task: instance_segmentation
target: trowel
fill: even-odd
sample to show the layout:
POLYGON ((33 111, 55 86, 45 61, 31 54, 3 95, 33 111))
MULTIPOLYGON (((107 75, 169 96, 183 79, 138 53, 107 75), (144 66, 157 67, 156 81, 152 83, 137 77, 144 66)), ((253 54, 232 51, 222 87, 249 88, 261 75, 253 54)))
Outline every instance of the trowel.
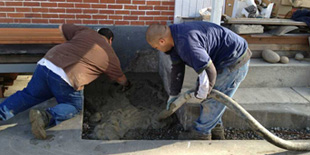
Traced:
POLYGON ((169 110, 164 109, 158 116, 158 121, 160 121, 169 117, 170 116, 176 111, 184 104, 190 99, 190 95, 188 93, 184 93, 178 97, 175 101, 170 104, 169 110))

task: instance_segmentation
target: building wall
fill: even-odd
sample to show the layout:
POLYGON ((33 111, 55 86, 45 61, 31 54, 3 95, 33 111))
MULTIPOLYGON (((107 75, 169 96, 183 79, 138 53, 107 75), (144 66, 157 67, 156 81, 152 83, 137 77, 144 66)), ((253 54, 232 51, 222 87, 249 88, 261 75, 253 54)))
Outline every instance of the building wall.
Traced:
POLYGON ((0 0, 0 23, 19 24, 52 24, 71 23, 87 25, 139 25, 141 26, 148 25, 153 22, 165 24, 173 23, 174 9, 174 0, 8 0, 6 1, 0 0))

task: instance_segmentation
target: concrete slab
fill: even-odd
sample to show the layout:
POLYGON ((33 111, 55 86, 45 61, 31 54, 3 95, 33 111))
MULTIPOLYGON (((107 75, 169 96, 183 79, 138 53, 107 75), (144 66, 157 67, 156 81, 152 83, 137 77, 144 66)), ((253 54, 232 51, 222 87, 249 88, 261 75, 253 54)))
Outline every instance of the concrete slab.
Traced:
POLYGON ((292 89, 294 90, 303 97, 310 102, 310 87, 293 87, 292 89))
POLYGON ((244 105, 247 104, 267 104, 271 103, 284 104, 309 104, 309 101, 304 98, 304 97, 297 93, 296 92, 296 91, 289 87, 285 87, 287 88, 239 88, 235 94, 233 98, 239 103, 244 105))
MULTIPOLYGON (((264 126, 268 128, 273 127, 282 127, 294 129, 302 129, 310 126, 310 102, 304 97, 302 95, 291 88, 239 88, 233 98, 245 109, 264 126)), ((200 111, 200 105, 186 104, 177 111, 179 119, 185 129, 190 129, 194 124, 193 122, 199 117, 200 111)), ((238 116, 232 111, 229 109, 227 109, 223 116, 223 122, 226 127, 230 127, 247 129, 249 128, 244 120, 238 116)), ((300 90, 304 90, 301 87, 300 90)))
MULTIPOLYGON (((48 135, 52 135, 50 139, 46 140, 37 140, 33 138, 30 129, 30 124, 28 118, 28 111, 25 111, 8 121, 0 123, 0 146, 1 154, 18 155, 18 154, 29 155, 37 155, 41 154, 48 155, 60 154, 65 155, 86 155, 116 154, 149 155, 180 154, 184 155, 191 154, 212 154, 231 155, 236 154, 240 155, 259 154, 307 154, 310 152, 299 152, 287 151, 272 145, 263 140, 249 140, 237 141, 233 140, 215 141, 190 141, 168 140, 127 140, 129 141, 121 140, 104 141, 100 140, 85 140, 81 139, 81 135, 82 115, 77 116, 60 124, 60 125, 50 129, 47 131, 48 135)), ((52 102, 50 101, 45 104, 45 107, 52 102)))

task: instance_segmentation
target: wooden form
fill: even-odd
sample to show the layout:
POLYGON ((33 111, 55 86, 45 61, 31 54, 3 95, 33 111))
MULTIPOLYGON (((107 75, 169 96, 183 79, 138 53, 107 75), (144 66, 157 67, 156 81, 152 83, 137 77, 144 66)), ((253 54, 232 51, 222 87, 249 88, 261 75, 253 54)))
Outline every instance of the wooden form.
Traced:
POLYGON ((241 36, 245 39, 246 39, 249 44, 278 44, 295 45, 308 45, 308 39, 309 35, 289 35, 277 36, 266 34, 261 34, 257 35, 239 35, 241 36))
POLYGON ((257 25, 284 25, 289 26, 287 25, 294 26, 307 26, 306 23, 302 22, 294 21, 295 20, 285 19, 265 18, 232 18, 226 17, 225 19, 225 23, 230 24, 245 24, 252 25, 250 24, 257 25))
POLYGON ((62 43, 65 41, 59 29, 57 28, 0 28, 0 44, 57 44, 62 43))

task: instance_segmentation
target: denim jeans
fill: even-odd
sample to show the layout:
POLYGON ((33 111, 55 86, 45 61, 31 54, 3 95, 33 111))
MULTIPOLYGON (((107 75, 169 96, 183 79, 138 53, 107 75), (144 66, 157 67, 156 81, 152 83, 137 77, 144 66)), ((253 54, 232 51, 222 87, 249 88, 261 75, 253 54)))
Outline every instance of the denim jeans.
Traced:
POLYGON ((63 121, 71 118, 82 110, 83 100, 83 91, 76 91, 66 82, 59 76, 51 71, 47 68, 45 66, 37 65, 36 69, 31 79, 26 88, 25 87, 22 91, 18 91, 6 99, 0 104, 0 118, 3 120, 7 120, 19 113, 24 111, 53 97, 55 97, 58 104, 45 110, 53 116, 49 124, 50 126, 58 124, 63 121))
MULTIPOLYGON (((199 118, 195 121, 195 129, 200 132, 206 134, 207 134, 211 133, 211 129, 212 129, 218 124, 222 124, 222 116, 226 108, 226 106, 219 102, 213 99, 207 99, 207 100, 201 103, 201 107, 200 114, 199 118)), ((248 71, 248 69, 250 59, 246 64, 241 67, 237 69, 232 71, 231 72, 229 68, 225 68, 219 73, 218 73, 215 85, 213 89, 219 90, 230 97, 232 97, 236 91, 240 84, 244 79, 248 71)))

